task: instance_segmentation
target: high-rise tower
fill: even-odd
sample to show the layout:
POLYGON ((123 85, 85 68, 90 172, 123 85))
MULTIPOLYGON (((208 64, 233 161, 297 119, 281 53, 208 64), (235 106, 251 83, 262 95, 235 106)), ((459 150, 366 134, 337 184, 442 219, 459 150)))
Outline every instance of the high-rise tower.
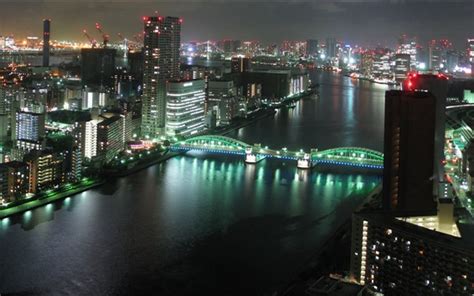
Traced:
POLYGON ((44 19, 43 22, 43 67, 49 67, 50 47, 50 28, 51 20, 49 19, 44 19))
POLYGON ((180 62, 179 57, 181 28, 182 20, 176 17, 172 17, 150 16, 151 17, 144 17, 144 64, 143 89, 142 104, 142 124, 141 128, 142 136, 153 138, 164 133, 166 113, 166 80, 179 78, 179 73, 180 62))

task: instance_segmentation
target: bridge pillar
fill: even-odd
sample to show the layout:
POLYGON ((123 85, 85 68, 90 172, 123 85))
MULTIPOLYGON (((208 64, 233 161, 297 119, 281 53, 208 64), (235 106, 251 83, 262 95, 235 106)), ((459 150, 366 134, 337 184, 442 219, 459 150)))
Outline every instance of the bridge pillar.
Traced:
POLYGON ((266 157, 263 155, 254 153, 252 147, 248 147, 246 148, 245 163, 250 164, 255 164, 264 159, 266 157))
POLYGON ((302 169, 309 169, 313 167, 313 165, 314 165, 310 155, 311 154, 305 153, 303 157, 298 159, 297 162, 297 168, 302 169))
POLYGON ((245 163, 250 164, 255 164, 259 161, 256 154, 250 153, 249 155, 247 152, 245 159, 245 163))

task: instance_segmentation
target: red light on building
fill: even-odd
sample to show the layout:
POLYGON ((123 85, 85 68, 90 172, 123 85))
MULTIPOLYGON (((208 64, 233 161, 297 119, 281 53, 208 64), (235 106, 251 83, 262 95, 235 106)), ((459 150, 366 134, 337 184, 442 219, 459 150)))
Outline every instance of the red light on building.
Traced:
POLYGON ((181 18, 179 18, 179 23, 182 24, 183 23, 183 19, 181 18))
POLYGON ((146 16, 144 16, 142 17, 143 21, 147 21, 148 19, 148 17, 146 16))

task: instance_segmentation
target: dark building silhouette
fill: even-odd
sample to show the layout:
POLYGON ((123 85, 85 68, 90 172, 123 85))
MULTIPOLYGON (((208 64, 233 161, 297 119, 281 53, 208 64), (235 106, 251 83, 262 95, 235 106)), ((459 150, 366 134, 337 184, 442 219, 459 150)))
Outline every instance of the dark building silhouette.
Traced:
POLYGON ((144 52, 141 51, 137 52, 129 52, 128 55, 128 65, 129 73, 141 84, 143 80, 143 74, 144 58, 143 53, 144 52))
POLYGON ((116 53, 116 49, 104 48, 83 48, 81 51, 81 71, 82 85, 90 87, 107 88, 111 89, 114 85, 115 61, 116 53))
POLYGON ((250 68, 250 60, 249 58, 241 57, 233 57, 231 61, 231 72, 233 73, 237 73, 248 72, 250 68))
POLYGON ((306 55, 308 56, 317 57, 318 55, 318 40, 312 39, 308 39, 306 42, 306 55))
MULTIPOLYGON (((444 155, 445 133, 446 109, 446 101, 448 86, 447 77, 441 74, 433 75, 435 74, 423 74, 413 73, 408 75, 408 77, 403 84, 403 89, 406 90, 428 91, 435 96, 435 144, 434 151, 435 155, 433 160, 434 164, 434 173, 437 182, 444 182, 444 155)), ((434 194, 437 195, 437 184, 434 185, 434 194)))
POLYGON ((49 67, 50 47, 50 27, 51 21, 50 19, 47 19, 43 20, 43 67, 49 67))
POLYGON ((383 182, 384 192, 383 202, 385 210, 394 211, 411 211, 436 211, 436 205, 433 194, 435 141, 436 97, 428 92, 406 91, 392 91, 386 92, 385 109, 384 163, 384 175, 383 182))

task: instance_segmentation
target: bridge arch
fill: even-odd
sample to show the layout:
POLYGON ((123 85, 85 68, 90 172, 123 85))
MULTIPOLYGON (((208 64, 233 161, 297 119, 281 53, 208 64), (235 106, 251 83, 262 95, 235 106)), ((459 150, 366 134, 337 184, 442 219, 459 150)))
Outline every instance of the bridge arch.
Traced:
POLYGON ((326 159, 336 159, 341 158, 380 163, 383 163, 384 156, 383 153, 370 149, 358 147, 339 147, 337 148, 329 149, 321 151, 314 152, 312 155, 313 158, 326 159))
POLYGON ((246 143, 229 137, 216 135, 201 135, 203 136, 198 136, 186 139, 187 140, 180 141, 172 145, 176 147, 185 146, 189 147, 196 146, 202 147, 205 146, 211 148, 223 148, 240 150, 244 150, 252 145, 246 143))

